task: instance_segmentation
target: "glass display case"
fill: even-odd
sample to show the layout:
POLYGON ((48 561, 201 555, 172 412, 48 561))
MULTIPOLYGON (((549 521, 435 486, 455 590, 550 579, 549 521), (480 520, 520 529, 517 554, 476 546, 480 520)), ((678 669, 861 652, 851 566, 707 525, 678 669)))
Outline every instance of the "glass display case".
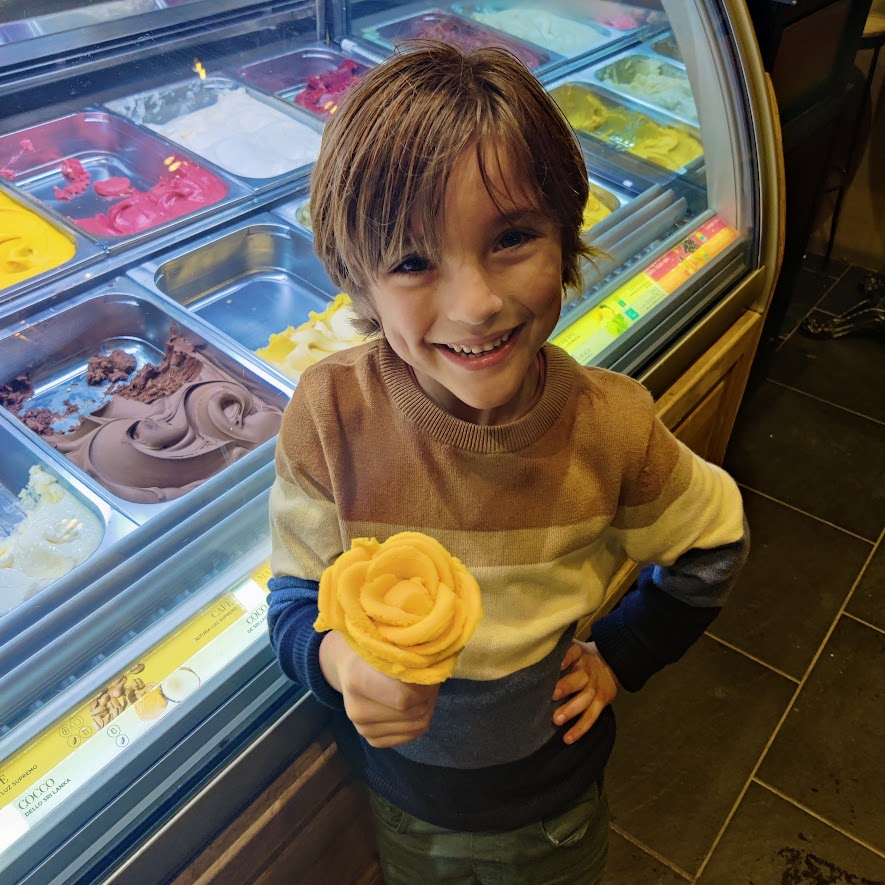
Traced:
POLYGON ((552 339, 581 362, 633 374, 659 394, 748 308, 763 309, 777 263, 772 115, 743 3, 724 0, 500 2, 391 3, 288 0, 69 0, 4 4, 0 10, 0 446, 0 882, 99 882, 147 843, 217 778, 216 803, 202 803, 179 839, 152 853, 157 882, 171 874, 297 752, 324 719, 316 705, 278 671, 266 637, 267 500, 280 415, 306 364, 360 340, 347 321, 348 307, 313 254, 308 206, 310 175, 324 126, 351 85, 410 38, 506 47, 531 68, 570 119, 586 158, 592 193, 585 212, 585 235, 605 252, 585 273, 585 287, 566 302, 552 339), (223 777, 284 716, 287 749, 265 754, 246 779, 223 777))

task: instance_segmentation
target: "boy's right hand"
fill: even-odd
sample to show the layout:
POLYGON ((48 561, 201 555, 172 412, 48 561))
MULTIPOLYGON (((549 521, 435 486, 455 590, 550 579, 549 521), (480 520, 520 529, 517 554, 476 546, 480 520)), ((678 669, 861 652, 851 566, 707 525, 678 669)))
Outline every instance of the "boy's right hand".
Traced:
POLYGON ((429 729, 440 685, 420 685, 404 683, 377 670, 363 660, 353 651, 339 632, 331 631, 324 637, 320 647, 320 666, 329 684, 343 695, 346 713, 358 731, 372 747, 385 748, 400 745, 423 735, 429 729))

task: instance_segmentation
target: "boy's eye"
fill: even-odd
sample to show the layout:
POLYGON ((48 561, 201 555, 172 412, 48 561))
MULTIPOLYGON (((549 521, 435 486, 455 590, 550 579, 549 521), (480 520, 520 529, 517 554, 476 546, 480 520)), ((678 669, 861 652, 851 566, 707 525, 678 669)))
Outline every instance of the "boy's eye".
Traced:
POLYGON ((521 245, 535 238, 535 235, 525 230, 507 230, 499 239, 499 246, 504 249, 510 249, 521 245))
POLYGON ((417 274, 427 270, 430 266, 429 262, 425 259, 418 256, 409 256, 393 268, 393 273, 406 274, 417 274))

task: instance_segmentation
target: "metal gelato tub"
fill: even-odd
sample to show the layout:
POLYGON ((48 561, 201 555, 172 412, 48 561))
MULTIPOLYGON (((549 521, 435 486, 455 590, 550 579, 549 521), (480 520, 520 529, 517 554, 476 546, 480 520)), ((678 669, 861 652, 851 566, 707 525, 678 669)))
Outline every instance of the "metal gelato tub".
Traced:
POLYGON ((0 303, 12 300, 21 294, 71 274, 102 259, 105 253, 97 244, 71 229, 57 216, 47 210, 24 192, 15 190, 12 186, 7 187, 0 183, 0 303), (45 249, 50 247, 44 223, 70 244, 73 253, 72 257, 44 270, 32 274, 28 273, 35 263, 34 256, 41 262, 45 249), (37 230, 33 232, 34 240, 29 236, 26 224, 22 224, 19 214, 20 209, 37 217, 37 230), (6 276, 20 277, 24 272, 25 278, 4 286, 6 276), (25 246, 28 254, 24 256, 16 254, 21 246, 25 246), (13 205, 4 206, 8 199, 13 205))
POLYGON ((700 132, 697 127, 670 118, 661 111, 641 108, 632 100, 617 98, 603 88, 581 80, 583 72, 576 72, 567 79, 550 87, 550 93, 568 119, 574 129, 606 143, 617 150, 626 151, 671 172, 694 168, 704 155, 700 132))
MULTIPOLYGON (((65 456, 39 434, 29 430, 33 443, 49 462, 61 465, 139 524, 185 500, 189 491, 207 483, 216 484, 220 493, 229 486, 221 474, 235 466, 237 475, 257 469, 271 458, 278 421, 274 416, 286 406, 291 389, 246 353, 233 352, 225 339, 178 306, 123 279, 62 300, 48 299, 4 316, 0 341, 0 387, 25 374, 34 392, 18 413, 21 421, 32 409, 44 408, 54 415, 75 411, 49 424, 58 434, 73 429, 75 443, 83 425, 90 434, 79 448, 65 456), (208 364, 169 392, 139 401, 110 395, 111 382, 87 383, 87 367, 92 357, 120 350, 134 358, 137 368, 162 362, 166 345, 173 336, 194 349, 196 362, 208 364), (126 408, 121 424, 119 410, 112 415, 103 410, 107 403, 126 408), (233 440, 224 441, 223 434, 233 434, 233 440), (221 396, 216 403, 203 397, 221 396)), ((68 446, 68 439, 55 437, 55 446, 68 446)))
POLYGON ((452 10, 484 26, 507 34, 510 39, 519 39, 562 58, 572 58, 592 52, 610 50, 612 44, 621 42, 626 38, 623 32, 613 30, 589 19, 574 20, 544 8, 540 0, 536 3, 517 5, 494 3, 460 3, 453 6, 452 10))
POLYGON ((675 39, 675 37, 672 33, 664 36, 659 36, 648 44, 650 50, 660 56, 665 57, 675 64, 680 66, 684 66, 683 58, 675 39))
POLYGON ((270 335, 307 320, 309 311, 323 311, 336 291, 312 251, 311 242, 272 215, 262 214, 220 235, 214 234, 169 256, 130 271, 134 280, 174 300, 252 352, 268 344, 270 335))
POLYGON ((684 66, 675 64, 644 48, 634 48, 612 59, 608 59, 588 69, 576 78, 584 78, 646 109, 671 116, 684 124, 696 127, 698 123, 697 111, 684 66))
POLYGON ((84 111, 0 136, 0 158, 15 153, 25 141, 31 148, 19 159, 13 183, 112 251, 154 237, 250 197, 250 192, 204 161, 120 117, 105 112, 84 111), (122 232, 105 230, 103 220, 112 218, 122 232), (156 194, 155 198, 134 199, 136 192, 156 194), (95 188, 111 188, 109 195, 100 195, 95 188))
POLYGON ((337 108, 339 101, 354 83, 370 69, 368 63, 350 57, 335 49, 324 47, 307 47, 238 68, 238 75, 247 83, 297 106, 317 119, 326 121, 337 108), (340 83, 335 82, 336 72, 343 64, 346 70, 338 76, 340 83), (319 84, 311 86, 311 80, 319 84))
MULTIPOLYGON (((55 480, 68 496, 95 519, 100 529, 100 540, 95 548, 70 569, 49 580, 47 584, 32 593, 28 590, 28 597, 14 606, 9 596, 13 589, 12 568, 0 561, 0 620, 14 610, 17 618, 29 618, 28 610, 40 607, 46 608, 50 599, 56 604, 78 588, 76 577, 81 565, 104 553, 120 539, 136 528, 135 524, 84 485, 69 471, 57 463, 48 464, 39 447, 4 418, 0 418, 0 448, 4 452, 0 464, 0 545, 20 531, 20 526, 27 523, 28 513, 19 508, 19 494, 28 487, 32 468, 40 467, 55 480), (63 581, 68 593, 60 596, 55 587, 63 581)), ((76 540, 81 527, 76 516, 62 518, 61 524, 42 525, 40 534, 46 538, 48 547, 54 545, 64 554, 66 542, 76 540)), ((21 554, 32 558, 42 554, 31 540, 21 554)), ((43 560, 38 571, 45 571, 47 563, 43 560)), ((20 568, 13 555, 12 565, 20 568)))
POLYGON ((279 216, 295 227, 307 237, 313 238, 312 223, 310 213, 310 195, 307 194, 275 207, 270 211, 279 216))
POLYGON ((319 151, 321 128, 315 121, 253 89, 226 77, 212 76, 204 80, 194 77, 177 83, 107 102, 109 109, 151 130, 245 182, 252 190, 263 191, 306 175, 319 151))
POLYGON ((419 38, 436 39, 468 49, 493 46, 509 50, 529 68, 535 70, 561 57, 553 53, 492 29, 484 27, 469 19, 444 10, 431 10, 418 13, 413 12, 393 19, 386 19, 366 24, 361 33, 364 40, 390 52, 399 44, 408 40, 419 38))

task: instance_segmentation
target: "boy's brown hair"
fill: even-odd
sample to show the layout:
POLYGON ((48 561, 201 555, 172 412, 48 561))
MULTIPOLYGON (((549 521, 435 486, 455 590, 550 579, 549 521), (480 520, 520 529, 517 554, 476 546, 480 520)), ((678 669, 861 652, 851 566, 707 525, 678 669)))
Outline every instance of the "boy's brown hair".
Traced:
POLYGON ((567 120, 533 75, 510 53, 494 47, 467 52, 440 42, 413 43, 370 72, 351 90, 324 130, 320 154, 313 173, 310 208, 315 250, 335 285, 349 293, 360 320, 360 331, 369 334, 381 329, 368 289, 381 270, 389 270, 405 258, 406 243, 414 242, 423 256, 436 263, 439 255, 441 207, 447 179, 457 160, 466 149, 475 148, 481 174, 492 199, 500 206, 500 194, 493 193, 487 172, 490 161, 499 169, 525 169, 527 186, 536 208, 557 223, 561 232, 563 289, 581 286, 581 257, 592 258, 597 252, 581 239, 583 209, 589 196, 585 161, 567 120))

